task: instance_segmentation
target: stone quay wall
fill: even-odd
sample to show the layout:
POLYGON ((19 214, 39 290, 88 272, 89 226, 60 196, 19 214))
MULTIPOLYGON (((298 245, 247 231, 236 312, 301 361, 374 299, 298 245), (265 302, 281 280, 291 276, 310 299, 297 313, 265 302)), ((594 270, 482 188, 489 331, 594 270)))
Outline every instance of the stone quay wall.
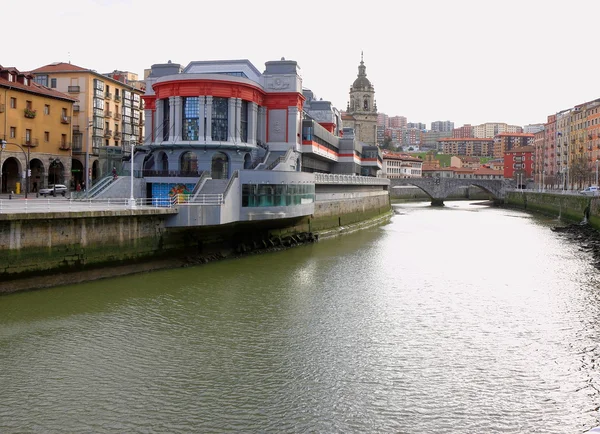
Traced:
POLYGON ((505 201, 505 205, 528 210, 552 216, 559 216, 564 219, 574 222, 581 222, 585 218, 596 229, 600 229, 600 197, 593 197, 581 195, 525 191, 521 192, 517 191, 506 192, 505 201))
POLYGON ((205 262, 255 250, 294 245, 308 239, 313 240, 321 234, 340 233, 370 221, 382 222, 392 216, 388 192, 382 194, 351 199, 316 201, 314 215, 305 217, 251 222, 238 222, 226 225, 177 228, 167 228, 165 222, 175 210, 151 210, 93 211, 70 213, 0 214, 0 293, 53 286, 133 273, 153 269, 182 266, 205 262))

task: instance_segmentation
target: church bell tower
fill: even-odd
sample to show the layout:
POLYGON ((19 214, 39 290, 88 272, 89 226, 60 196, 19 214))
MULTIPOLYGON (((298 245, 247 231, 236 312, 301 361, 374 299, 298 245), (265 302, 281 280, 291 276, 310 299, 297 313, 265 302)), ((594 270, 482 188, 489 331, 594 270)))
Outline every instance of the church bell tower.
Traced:
POLYGON ((373 86, 367 77, 365 63, 364 65, 363 54, 361 51, 361 60, 358 69, 358 76, 350 88, 349 97, 350 97, 347 109, 347 113, 353 118, 353 125, 355 136, 359 141, 369 145, 376 145, 377 137, 377 107, 375 99, 375 91, 373 86))

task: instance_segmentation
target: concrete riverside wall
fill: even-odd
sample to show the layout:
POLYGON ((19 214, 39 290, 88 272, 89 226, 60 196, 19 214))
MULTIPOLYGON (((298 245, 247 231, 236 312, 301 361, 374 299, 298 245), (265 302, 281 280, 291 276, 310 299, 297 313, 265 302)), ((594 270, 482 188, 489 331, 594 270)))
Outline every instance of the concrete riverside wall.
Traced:
POLYGON ((529 192, 507 192, 505 198, 505 205, 520 208, 549 215, 560 216, 561 218, 575 222, 581 222, 584 218, 587 209, 589 206, 589 216, 588 221, 595 229, 600 229, 600 198, 580 195, 572 195, 535 192, 527 191, 529 192))
POLYGON ((116 211, 93 211, 72 213, 0 214, 0 293, 53 286, 133 273, 146 270, 195 264, 278 245, 287 246, 290 237, 295 241, 309 238, 293 236, 300 234, 315 234, 332 230, 340 232, 354 225, 391 216, 391 207, 388 193, 383 190, 380 195, 341 200, 316 201, 314 214, 306 217, 250 222, 238 222, 224 225, 174 228, 166 227, 165 222, 175 210, 155 210, 151 213, 130 210, 116 211), (273 238, 281 244, 268 244, 273 238), (154 261, 153 267, 146 264, 154 261))

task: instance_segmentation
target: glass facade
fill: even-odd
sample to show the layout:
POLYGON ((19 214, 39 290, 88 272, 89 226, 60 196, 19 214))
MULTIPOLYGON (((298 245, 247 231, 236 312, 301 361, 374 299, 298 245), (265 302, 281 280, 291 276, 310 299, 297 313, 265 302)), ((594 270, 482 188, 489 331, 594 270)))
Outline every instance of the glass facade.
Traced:
POLYGON ((183 140, 195 141, 199 140, 199 105, 200 97, 185 97, 183 100, 183 118, 182 120, 183 126, 182 130, 183 140))
POLYGON ((213 97, 212 112, 212 121, 211 128, 213 141, 227 141, 228 137, 228 98, 213 97))
POLYGON ((249 106, 248 101, 242 100, 241 105, 240 128, 240 138, 241 142, 246 143, 248 142, 248 110, 249 106))
POLYGON ((170 105, 169 100, 170 99, 167 98, 163 99, 163 138, 162 136, 163 141, 167 141, 169 140, 170 128, 170 105))
POLYGON ((313 203, 315 199, 315 188, 314 184, 242 184, 242 207, 260 207, 291 206, 313 203))

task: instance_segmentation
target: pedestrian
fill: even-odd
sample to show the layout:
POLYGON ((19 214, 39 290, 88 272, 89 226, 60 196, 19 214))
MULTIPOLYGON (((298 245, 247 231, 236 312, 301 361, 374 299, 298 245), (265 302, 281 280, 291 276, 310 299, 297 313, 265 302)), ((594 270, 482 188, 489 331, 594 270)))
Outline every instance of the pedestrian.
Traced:
POLYGON ((114 180, 116 180, 118 176, 117 175, 116 167, 113 167, 112 171, 113 179, 114 180))
POLYGON ((77 181, 76 190, 78 192, 82 191, 81 190, 81 184, 78 182, 77 181))

